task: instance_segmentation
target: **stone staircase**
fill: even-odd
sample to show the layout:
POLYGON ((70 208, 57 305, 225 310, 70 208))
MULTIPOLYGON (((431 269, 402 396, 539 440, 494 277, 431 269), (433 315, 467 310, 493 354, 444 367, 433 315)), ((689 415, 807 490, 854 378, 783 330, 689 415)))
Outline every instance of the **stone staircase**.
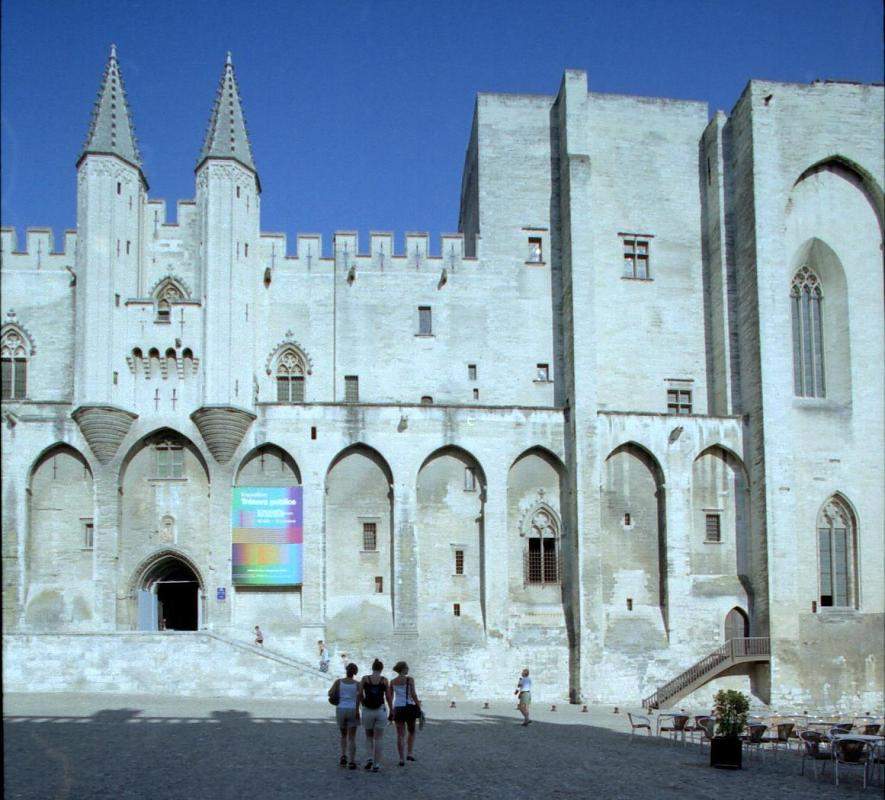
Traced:
POLYGON ((770 661, 770 639, 763 637, 750 637, 748 638, 733 638, 670 681, 659 688, 651 695, 643 699, 642 704, 645 709, 652 710, 667 707, 671 705, 737 664, 770 661))

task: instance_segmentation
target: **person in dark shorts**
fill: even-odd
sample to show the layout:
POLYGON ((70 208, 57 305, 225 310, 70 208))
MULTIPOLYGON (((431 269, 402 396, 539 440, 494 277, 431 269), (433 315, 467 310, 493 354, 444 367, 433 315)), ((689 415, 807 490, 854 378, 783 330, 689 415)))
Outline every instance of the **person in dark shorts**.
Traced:
POLYGON ((413 752, 416 728, 416 721, 422 714, 420 702, 416 693, 414 679, 408 675, 409 668, 406 662, 400 661, 392 668, 398 675, 390 683, 388 691, 388 705, 391 710, 390 718, 395 722, 397 734, 397 746, 399 757, 399 766, 404 766, 406 760, 415 762, 413 752), (406 730, 408 734, 406 741, 406 730))
POLYGON ((361 679, 359 688, 362 720, 370 750, 370 757, 365 766, 365 770, 371 770, 376 773, 380 771, 380 766, 383 732, 388 723, 388 712, 385 708, 385 704, 388 700, 388 681, 381 673, 383 669, 383 663, 377 659, 373 662, 371 675, 365 676, 361 679))
POLYGON ((257 624, 254 629, 255 637, 255 644, 259 646, 263 646, 264 638, 263 634, 259 626, 257 624))
POLYGON ((329 691, 330 700, 337 701, 336 708, 336 723, 340 732, 340 756, 339 765, 354 770, 358 767, 355 760, 356 740, 356 733, 360 722, 359 697, 359 684, 355 679, 358 669, 357 665, 350 663, 346 667, 347 677, 336 679, 329 691))

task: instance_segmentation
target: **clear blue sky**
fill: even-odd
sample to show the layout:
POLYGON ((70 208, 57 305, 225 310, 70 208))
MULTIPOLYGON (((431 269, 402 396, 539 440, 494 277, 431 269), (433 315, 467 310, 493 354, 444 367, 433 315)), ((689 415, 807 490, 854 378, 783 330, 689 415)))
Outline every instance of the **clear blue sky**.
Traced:
POLYGON ((166 199, 173 219, 176 200, 194 197, 194 168, 227 49, 232 50, 255 158, 262 181, 262 229, 289 233, 291 250, 295 233, 358 229, 364 250, 367 230, 429 230, 435 252, 439 233, 456 230, 461 171, 477 91, 555 94, 564 68, 587 69, 592 90, 704 100, 714 110, 730 110, 750 77, 800 82, 823 78, 883 81, 882 0, 653 1, 585 2, 393 2, 165 2, 4 0, 2 24, 2 224, 17 226, 21 242, 25 226, 51 226, 57 234, 75 224, 75 166, 111 41, 116 43, 152 195, 166 199))

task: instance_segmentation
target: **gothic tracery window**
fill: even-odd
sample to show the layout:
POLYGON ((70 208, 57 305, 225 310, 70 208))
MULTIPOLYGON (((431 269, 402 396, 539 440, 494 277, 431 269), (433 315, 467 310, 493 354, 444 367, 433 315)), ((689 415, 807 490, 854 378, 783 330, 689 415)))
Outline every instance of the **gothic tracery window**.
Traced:
POLYGON ((276 372, 277 402, 286 403, 299 403, 304 402, 304 379, 305 369, 303 359, 293 348, 286 348, 277 359, 276 372))
POLYGON ((27 372, 30 348, 21 333, 12 326, 2 336, 0 340, 0 356, 2 356, 2 399, 24 399, 27 394, 27 372))
POLYGON ((821 607, 848 607, 856 605, 856 577, 855 566, 856 532, 852 514, 844 502, 834 496, 823 508, 818 519, 819 587, 821 607))
POLYGON ((530 529, 527 533, 527 542, 524 557, 524 583, 529 584, 555 584, 559 582, 559 564, 558 525, 552 513, 545 508, 539 508, 531 516, 530 529))
POLYGON ((810 267, 804 266, 794 276, 790 293, 791 305, 793 341, 794 389, 796 396, 809 397, 824 397, 826 393, 824 373, 822 315, 822 292, 820 279, 810 267))

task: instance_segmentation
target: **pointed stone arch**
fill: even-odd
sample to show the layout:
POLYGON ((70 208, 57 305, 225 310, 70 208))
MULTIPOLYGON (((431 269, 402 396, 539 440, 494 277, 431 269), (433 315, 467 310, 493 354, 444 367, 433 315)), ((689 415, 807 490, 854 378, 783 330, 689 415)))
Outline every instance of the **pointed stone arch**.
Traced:
POLYGON ((172 273, 160 279, 155 283, 150 292, 150 297, 157 301, 165 299, 169 302, 179 302, 192 298, 192 293, 188 285, 180 278, 172 273))
MULTIPOLYGON (((301 473, 298 464, 288 451, 280 446, 270 442, 266 442, 255 447, 244 455, 236 469, 235 474, 234 485, 248 485, 243 483, 244 473, 255 460, 265 456, 270 456, 279 460, 281 466, 279 478, 283 478, 287 469, 292 475, 296 483, 300 485, 302 481, 301 473)), ((274 480, 268 476, 267 481, 274 480)), ((264 485, 263 479, 260 485, 264 485)), ((254 481, 251 477, 249 480, 254 481)))
POLYGON ((302 365, 305 376, 312 374, 312 361, 306 349, 296 340, 292 336, 292 331, 287 331, 285 338, 275 345, 267 357, 265 365, 265 371, 268 376, 274 374, 281 358, 289 351, 302 365))
MULTIPOLYGON (((842 178, 855 185, 864 195, 874 211, 879 224, 880 232, 885 232, 885 197, 882 190, 874 176, 855 161, 841 154, 833 154, 816 162, 804 170, 793 183, 792 189, 796 188, 802 181, 822 172, 830 172, 842 178)), ((788 213, 792 203, 792 196, 787 206, 788 213)))
POLYGON ((122 487, 126 473, 133 459, 143 450, 161 440, 179 441, 188 451, 192 453, 202 468, 207 482, 211 482, 211 478, 207 460, 196 442, 188 436, 169 426, 161 426, 141 436, 130 446, 121 460, 118 481, 119 486, 122 487))

